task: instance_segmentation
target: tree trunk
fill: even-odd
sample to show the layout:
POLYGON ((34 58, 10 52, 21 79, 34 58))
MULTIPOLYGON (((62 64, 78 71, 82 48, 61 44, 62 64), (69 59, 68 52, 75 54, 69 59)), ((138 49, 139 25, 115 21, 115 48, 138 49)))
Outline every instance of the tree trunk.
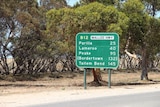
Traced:
POLYGON ((147 56, 147 52, 145 47, 142 47, 142 67, 141 80, 145 80, 143 79, 148 80, 149 80, 148 77, 147 64, 148 66, 147 60, 148 62, 147 58, 148 60, 147 56))
POLYGON ((101 73, 99 68, 95 69, 93 67, 92 71, 94 79, 94 82, 98 83, 99 85, 101 80, 102 81, 101 73))

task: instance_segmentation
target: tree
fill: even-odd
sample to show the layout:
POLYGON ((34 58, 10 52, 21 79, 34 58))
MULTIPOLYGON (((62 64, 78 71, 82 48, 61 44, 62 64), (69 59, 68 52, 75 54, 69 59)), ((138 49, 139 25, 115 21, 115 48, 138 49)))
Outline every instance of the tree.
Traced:
POLYGON ((97 2, 101 3, 105 5, 112 5, 117 1, 115 0, 80 0, 80 4, 85 5, 83 4, 88 4, 93 2, 97 2))
MULTIPOLYGON (((123 13, 119 12, 118 11, 114 6, 110 6, 104 7, 97 3, 93 3, 86 6, 80 7, 80 11, 84 10, 86 11, 83 19, 82 19, 82 22, 85 23, 83 28, 82 31, 93 32, 116 32, 120 34, 122 36, 124 31, 126 30, 127 26, 128 19, 123 13), (88 20, 83 20, 84 19, 86 19, 88 20)), ((98 83, 99 84, 102 79, 101 77, 100 70, 101 69, 92 69, 93 74, 94 78, 94 81, 98 83)))
POLYGON ((125 2, 123 6, 123 13, 124 11, 129 18, 130 18, 128 30, 127 34, 128 38, 131 38, 131 41, 129 42, 133 43, 136 48, 141 48, 138 50, 141 50, 142 62, 142 69, 141 80, 145 79, 148 80, 148 70, 147 70, 149 63, 149 59, 151 55, 150 49, 153 49, 153 47, 157 47, 158 46, 157 42, 159 41, 155 42, 154 41, 157 36, 158 35, 152 35, 153 31, 154 33, 155 25, 153 25, 153 22, 157 20, 150 16, 146 13, 144 11, 145 7, 144 6, 140 1, 141 0, 129 0, 125 2), (154 46, 152 44, 153 42, 156 43, 154 46), (153 46, 152 48, 149 46, 153 46))
POLYGON ((0 31, 1 37, 0 42, 1 50, 0 48, 1 56, 1 60, 0 62, 1 66, 6 74, 9 74, 11 69, 7 62, 7 57, 12 57, 14 60, 16 65, 12 65, 15 67, 15 73, 20 72, 29 72, 36 71, 43 68, 42 63, 43 64, 41 61, 37 60, 42 55, 39 55, 38 48, 37 48, 42 41, 41 42, 43 35, 43 31, 40 23, 41 19, 40 9, 38 5, 37 1, 33 0, 17 0, 3 1, 5 0, 1 1, 0 14, 1 14, 0 19, 1 27, 0 31), (36 65, 37 69, 34 69, 36 65))
MULTIPOLYGON (((79 32, 118 32, 121 36, 123 33, 123 31, 127 29, 128 18, 123 13, 118 11, 114 6, 106 6, 102 4, 95 2, 87 5, 81 6, 77 8, 73 9, 66 9, 54 10, 56 9, 50 10, 47 14, 47 30, 50 36, 57 42, 61 42, 64 44, 68 44, 66 45, 62 45, 67 48, 61 48, 64 49, 68 48, 71 51, 66 51, 69 53, 74 53, 73 49, 75 49, 75 35, 79 32)), ((100 75, 99 70, 93 71, 95 83, 96 81, 98 84, 100 80, 102 80, 100 75)))
POLYGON ((40 0, 39 3, 40 1, 40 6, 41 6, 48 10, 56 8, 57 9, 67 7, 67 2, 64 0, 40 0))
POLYGON ((19 28, 15 30, 15 32, 19 32, 18 34, 14 34, 14 37, 12 37, 12 50, 11 52, 14 59, 17 67, 15 71, 15 75, 17 73, 29 73, 31 74, 36 73, 42 71, 46 71, 48 67, 47 57, 42 53, 42 48, 44 52, 45 50, 44 45, 44 29, 40 22, 42 21, 43 22, 41 18, 42 18, 42 15, 40 11, 41 9, 42 8, 38 7, 38 3, 34 0, 29 0, 31 1, 20 1, 15 5, 19 5, 16 7, 15 8, 19 11, 16 11, 15 21, 17 24, 17 26, 15 27, 19 28), (40 48, 40 46, 43 46, 43 47, 40 48))
POLYGON ((11 69, 11 66, 10 68, 7 62, 7 59, 10 55, 11 57, 11 51, 10 53, 11 47, 11 38, 13 37, 13 33, 16 28, 16 23, 14 22, 14 18, 15 14, 14 14, 16 10, 14 7, 15 7, 15 3, 17 3, 17 1, 11 0, 8 2, 7 2, 4 0, 2 0, 0 4, 0 65, 1 73, 4 74, 9 74, 9 73, 11 69))
POLYGON ((46 27, 45 12, 52 7, 57 9, 63 7, 67 6, 65 0, 60 0, 62 1, 56 0, 40 1, 41 5, 38 5, 38 4, 37 0, 14 0, 6 1, 2 0, 0 6, 0 15, 1 13, 0 19, 1 27, 0 31, 1 35, 0 44, 1 59, 0 64, 6 74, 10 74, 9 73, 11 69, 8 65, 7 60, 8 56, 12 57, 15 61, 14 66, 14 74, 21 73, 32 73, 30 74, 36 73, 42 71, 47 71, 49 66, 49 62, 53 60, 53 56, 55 53, 55 44, 47 38, 47 40, 45 36, 47 34, 45 33, 46 27), (52 42, 52 45, 48 44, 52 42))

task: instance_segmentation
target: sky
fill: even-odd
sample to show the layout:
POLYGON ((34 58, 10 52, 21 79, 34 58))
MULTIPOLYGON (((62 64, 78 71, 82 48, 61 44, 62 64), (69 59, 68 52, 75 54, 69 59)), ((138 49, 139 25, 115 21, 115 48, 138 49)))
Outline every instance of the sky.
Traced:
POLYGON ((80 0, 66 0, 70 6, 72 6, 77 2, 80 0))

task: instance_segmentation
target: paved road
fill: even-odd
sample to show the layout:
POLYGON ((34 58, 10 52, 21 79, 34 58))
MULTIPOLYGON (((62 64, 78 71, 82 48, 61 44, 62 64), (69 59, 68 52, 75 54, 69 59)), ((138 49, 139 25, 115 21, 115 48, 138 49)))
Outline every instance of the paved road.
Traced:
POLYGON ((39 105, 29 106, 27 107, 160 107, 160 91, 156 91, 158 92, 154 92, 139 94, 133 94, 127 95, 115 96, 105 97, 97 98, 82 100, 70 101, 66 102, 52 103, 47 104, 43 105, 39 105))

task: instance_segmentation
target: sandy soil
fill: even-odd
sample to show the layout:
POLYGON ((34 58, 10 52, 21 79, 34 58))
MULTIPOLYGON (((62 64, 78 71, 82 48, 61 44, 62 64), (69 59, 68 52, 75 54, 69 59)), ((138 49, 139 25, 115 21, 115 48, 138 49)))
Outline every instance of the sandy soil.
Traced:
MULTIPOLYGON (((94 86, 90 86, 90 84, 93 80, 92 74, 91 73, 87 73, 87 90, 84 90, 83 83, 83 73, 78 74, 80 73, 63 74, 57 78, 51 78, 47 77, 41 78, 35 81, 13 81, 15 82, 1 80, 0 83, 0 107, 11 107, 24 106, 34 104, 46 103, 50 102, 65 101, 76 99, 88 98, 97 96, 101 97, 103 95, 114 95, 123 94, 121 93, 127 94, 128 92, 132 93, 137 92, 136 89, 139 92, 144 92, 154 90, 158 91, 160 88, 160 73, 158 72, 149 72, 149 78, 153 80, 151 81, 141 81, 140 78, 140 72, 112 72, 112 87, 110 90, 107 86, 107 82, 105 86, 101 86, 97 87, 94 86)), ((108 81, 108 75, 105 71, 102 75, 103 80, 108 81)))
MULTIPOLYGON (((57 77, 59 78, 51 78, 46 76, 46 77, 41 78, 34 81, 8 81, 0 80, 0 96, 5 95, 11 94, 26 93, 39 92, 49 90, 66 90, 79 89, 83 89, 83 84, 84 78, 83 73, 69 73, 67 74, 61 74, 57 77)), ((149 72, 149 78, 153 80, 151 81, 141 81, 140 78, 140 72, 112 72, 111 79, 111 85, 115 87, 120 87, 133 85, 137 86, 138 85, 142 85, 159 84, 160 82, 160 73, 158 72, 149 72)), ((93 89, 99 87, 90 86, 90 84, 93 80, 93 78, 92 73, 87 73, 87 88, 93 89)), ((104 81, 109 81, 108 80, 108 75, 105 71, 105 73, 102 73, 102 78, 104 81)), ((105 83, 102 85, 107 87, 107 82, 105 83)), ((99 86, 100 89, 102 86, 99 86)))

